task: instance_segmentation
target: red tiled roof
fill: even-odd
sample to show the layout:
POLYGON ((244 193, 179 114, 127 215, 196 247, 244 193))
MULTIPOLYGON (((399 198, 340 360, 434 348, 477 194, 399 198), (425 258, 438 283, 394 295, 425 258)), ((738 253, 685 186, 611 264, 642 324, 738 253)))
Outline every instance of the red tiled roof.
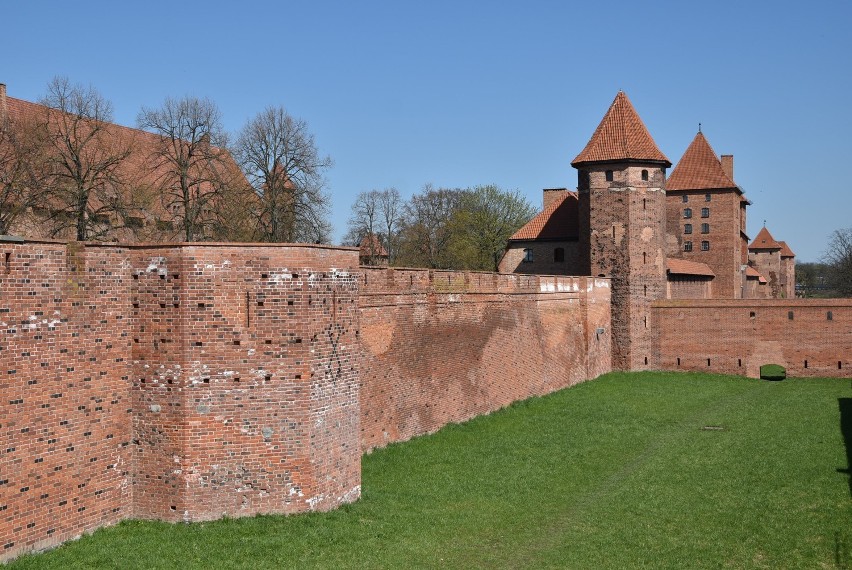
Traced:
MULTIPOLYGON (((164 167, 152 165, 152 158, 160 148, 164 139, 155 133, 111 123, 105 123, 105 129, 109 142, 118 148, 126 147, 131 150, 130 155, 118 166, 118 173, 121 178, 131 182, 127 187, 152 189, 157 187, 164 174, 164 167)), ((7 112, 10 120, 21 122, 43 121, 48 117, 49 108, 43 105, 7 96, 7 112)), ((224 149, 215 149, 221 154, 226 174, 245 183, 245 178, 230 153, 224 149)), ((165 210, 162 200, 148 198, 143 207, 146 212, 158 218, 171 219, 171 214, 165 210)), ((254 192, 247 191, 240 194, 242 198, 248 200, 256 199, 254 192)))
POLYGON ((610 107, 582 152, 570 163, 576 167, 580 164, 592 162, 628 160, 662 162, 670 167, 671 163, 659 149, 626 95, 623 91, 619 91, 610 107))
POLYGON ((703 263, 673 258, 668 258, 666 261, 666 265, 668 273, 673 274, 694 275, 715 277, 715 275, 709 266, 703 263))
POLYGON ((726 188, 737 188, 736 184, 723 170, 720 161, 702 133, 698 132, 667 180, 666 185, 667 190, 717 189, 726 188))
POLYGON ((359 254, 362 257, 388 257, 388 253, 381 243, 378 237, 374 234, 367 234, 362 239, 359 246, 360 251, 359 254))
POLYGON ((754 279, 758 279, 760 283, 764 284, 768 282, 757 270, 750 266, 746 267, 746 275, 747 279, 749 278, 754 279))
POLYGON ((794 253, 791 249, 786 243, 785 241, 780 241, 778 242, 781 246, 781 250, 780 254, 782 258, 785 257, 795 257, 794 253))
POLYGON ((569 239, 576 239, 579 234, 579 228, 578 199, 576 193, 565 191, 564 196, 554 201, 511 236, 509 240, 527 240, 546 239, 550 240, 569 239))
POLYGON ((774 239, 769 232, 766 227, 763 227, 754 240, 748 247, 749 250, 774 250, 782 248, 781 244, 774 239))

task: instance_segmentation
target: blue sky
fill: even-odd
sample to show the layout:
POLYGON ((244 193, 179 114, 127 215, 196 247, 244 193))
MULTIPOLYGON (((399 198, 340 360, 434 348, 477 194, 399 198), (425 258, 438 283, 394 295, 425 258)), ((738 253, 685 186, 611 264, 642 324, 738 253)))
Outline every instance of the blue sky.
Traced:
POLYGON ((848 174, 852 143, 852 2, 639 2, 577 3, 564 1, 486 2, 463 1, 395 2, 149 1, 141 2, 4 2, 0 78, 11 96, 36 101, 57 74, 95 87, 114 104, 116 122, 133 126, 141 106, 157 106, 168 96, 208 96, 217 103, 231 133, 267 105, 284 105, 290 113, 307 121, 321 151, 336 160, 328 175, 336 239, 343 235, 353 199, 359 191, 395 186, 407 197, 426 184, 460 187, 491 183, 520 191, 539 206, 542 187, 577 186, 571 160, 582 149, 619 89, 625 90, 662 151, 676 163, 697 131, 698 122, 717 154, 735 154, 735 177, 752 201, 747 229, 753 238, 765 221, 775 238, 786 240, 801 261, 818 260, 833 229, 852 226, 852 180, 848 174))

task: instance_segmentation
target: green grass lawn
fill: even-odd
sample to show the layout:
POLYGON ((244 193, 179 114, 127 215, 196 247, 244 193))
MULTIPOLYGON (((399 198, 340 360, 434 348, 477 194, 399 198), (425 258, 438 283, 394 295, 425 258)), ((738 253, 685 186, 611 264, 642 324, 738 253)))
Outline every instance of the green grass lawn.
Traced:
POLYGON ((852 568, 852 494, 846 445, 852 447, 852 382, 848 379, 789 379, 777 382, 698 374, 612 374, 552 395, 515 404, 506 410, 364 456, 362 500, 331 513, 284 517, 270 516, 192 524, 126 522, 47 553, 18 559, 10 568, 443 568, 852 568), (841 405, 845 424, 846 442, 841 427, 841 405))

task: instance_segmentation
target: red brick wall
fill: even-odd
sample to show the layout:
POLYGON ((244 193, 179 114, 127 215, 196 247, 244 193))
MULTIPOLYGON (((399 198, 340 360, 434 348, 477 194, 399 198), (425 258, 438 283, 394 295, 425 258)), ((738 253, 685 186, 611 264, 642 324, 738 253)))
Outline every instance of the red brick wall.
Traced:
POLYGON ((73 247, 55 243, 15 244, 0 241, 0 445, 0 561, 24 551, 52 546, 95 528, 114 523, 130 515, 129 461, 131 436, 129 374, 130 339, 128 335, 130 278, 124 249, 117 247, 73 247))
POLYGON ((451 422, 459 422, 531 396, 548 393, 610 371, 610 313, 608 280, 598 279, 419 270, 363 269, 360 303, 361 370, 361 447, 366 450, 434 431, 451 422))
POLYGON ((128 517, 195 520, 269 512, 291 512, 329 509, 360 495, 357 359, 357 250, 315 246, 259 246, 201 245, 120 247, 76 244, 0 242, 0 383, 4 399, 0 403, 0 511, 1 561, 28 550, 44 548, 128 517))
POLYGON ((499 264, 499 272, 504 273, 536 274, 555 275, 579 275, 579 254, 577 241, 516 241, 510 242, 499 264), (560 262, 555 261, 555 248, 563 248, 564 260, 560 262), (533 262, 524 261, 525 252, 528 248, 533 250, 533 262))
POLYGON ((761 364, 780 364, 786 367, 788 375, 799 377, 852 377, 852 299, 751 300, 701 300, 657 301, 653 307, 653 321, 659 333, 660 368, 668 370, 708 371, 758 377, 761 364))

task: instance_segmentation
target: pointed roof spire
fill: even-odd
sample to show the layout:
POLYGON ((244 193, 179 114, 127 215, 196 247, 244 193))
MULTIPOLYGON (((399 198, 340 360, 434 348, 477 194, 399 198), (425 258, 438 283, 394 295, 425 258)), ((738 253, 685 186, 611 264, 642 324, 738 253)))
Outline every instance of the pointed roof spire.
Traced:
POLYGON ((661 162, 667 167, 672 164, 659 149, 625 93, 619 91, 610 107, 582 152, 571 163, 574 167, 586 163, 630 160, 634 161, 661 162))
POLYGON ((725 172, 720 161, 700 130, 699 131, 666 181, 666 190, 683 190, 737 188, 736 184, 725 172))
POLYGON ((782 245, 774 239, 765 226, 764 226, 757 235, 752 243, 748 247, 749 250, 778 250, 782 249, 782 245))

